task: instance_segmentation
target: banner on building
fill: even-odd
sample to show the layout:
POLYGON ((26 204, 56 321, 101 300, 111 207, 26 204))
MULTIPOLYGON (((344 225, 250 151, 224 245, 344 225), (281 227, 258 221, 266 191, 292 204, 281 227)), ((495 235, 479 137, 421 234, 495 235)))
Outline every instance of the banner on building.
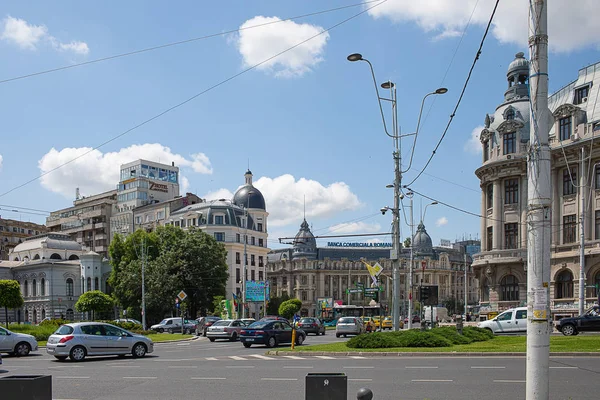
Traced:
POLYGON ((317 309, 322 310, 332 309, 334 304, 333 299, 332 297, 321 297, 317 298, 317 309))

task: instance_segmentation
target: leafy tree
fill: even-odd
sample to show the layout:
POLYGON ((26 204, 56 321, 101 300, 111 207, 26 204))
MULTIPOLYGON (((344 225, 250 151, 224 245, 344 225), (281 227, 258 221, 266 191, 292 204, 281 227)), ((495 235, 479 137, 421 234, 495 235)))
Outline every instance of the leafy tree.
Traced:
POLYGON ((408 237, 404 240, 403 244, 404 248, 410 248, 411 246, 411 239, 412 238, 408 237))
POLYGON ((298 299, 294 298, 283 302, 279 307, 279 315, 287 319, 291 319, 300 309, 303 303, 298 299))
POLYGON ((8 308, 12 309, 21 307, 24 303, 23 297, 22 297, 18 281, 14 280, 0 280, 0 306, 4 306, 6 318, 6 324, 8 329, 8 308))
POLYGON ((267 305, 267 315, 278 315, 280 305, 285 301, 289 300, 289 295, 286 294, 288 293, 284 293, 283 295, 279 297, 275 296, 276 297, 271 297, 267 305))
POLYGON ((76 310, 80 312, 91 312, 92 316, 92 320, 95 319, 95 314, 97 313, 102 315, 111 311, 114 303, 112 298, 108 295, 98 290, 93 290, 82 294, 79 298, 75 305, 76 310))
POLYGON ((451 297, 446 299, 443 303, 450 313, 455 314, 463 314, 464 310, 464 305, 462 301, 458 300, 458 301, 454 298, 451 297))
POLYGON ((219 314, 220 316, 221 304, 221 303, 224 299, 225 301, 225 296, 215 296, 213 299, 212 309, 210 310, 209 310, 212 315, 216 315, 219 314))

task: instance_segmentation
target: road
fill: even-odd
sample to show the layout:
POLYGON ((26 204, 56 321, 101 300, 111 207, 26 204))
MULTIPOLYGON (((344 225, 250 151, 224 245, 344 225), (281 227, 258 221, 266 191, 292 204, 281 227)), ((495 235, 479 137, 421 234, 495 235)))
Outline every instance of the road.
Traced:
MULTIPOLYGON (((59 362, 42 351, 25 358, 5 357, 2 368, 8 372, 0 376, 42 374, 53 376, 53 399, 117 400, 193 399, 229 400, 238 398, 249 399, 304 399, 305 377, 308 373, 341 372, 347 374, 349 399, 354 399, 359 387, 370 387, 375 394, 374 399, 419 399, 523 399, 525 391, 525 357, 459 357, 404 357, 292 356, 286 357, 264 356, 266 349, 261 346, 245 349, 240 343, 214 342, 202 338, 191 342, 156 344, 154 353, 142 359, 108 357, 90 358, 81 363, 59 362)), ((551 358, 551 399, 596 399, 600 358, 571 358, 551 358)), ((312 344, 342 340, 330 334, 322 337, 309 336, 307 343, 312 344)))

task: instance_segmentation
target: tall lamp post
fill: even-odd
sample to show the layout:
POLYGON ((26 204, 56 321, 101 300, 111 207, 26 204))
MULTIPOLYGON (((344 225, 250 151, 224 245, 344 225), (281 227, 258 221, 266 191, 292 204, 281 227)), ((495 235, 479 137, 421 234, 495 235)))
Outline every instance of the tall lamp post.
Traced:
POLYGON ((244 243, 244 260, 242 276, 243 281, 242 282, 242 318, 246 318, 246 293, 247 255, 247 244, 248 240, 247 237, 249 214, 248 210, 249 206, 250 195, 256 193, 250 189, 247 194, 247 202, 245 210, 245 220, 244 243))
POLYGON ((395 331, 399 330, 400 283, 399 264, 398 258, 400 253, 400 235, 399 208, 401 195, 400 191, 401 185, 402 173, 407 171, 411 168, 412 160, 412 152, 408 168, 404 171, 400 170, 401 160, 401 153, 400 138, 408 136, 414 136, 413 147, 416 143, 425 99, 430 95, 437 94, 443 94, 447 92, 447 88, 440 88, 433 92, 426 94, 422 101, 416 130, 414 133, 399 135, 397 112, 397 102, 396 85, 390 81, 385 82, 381 84, 382 89, 390 89, 390 98, 380 97, 379 92, 372 64, 359 53, 352 53, 346 59, 351 62, 362 61, 366 62, 369 66, 371 72, 382 119, 384 130, 387 136, 393 139, 394 149, 393 156, 395 168, 394 177, 395 177, 393 186, 394 190, 393 225, 394 226, 393 249, 390 254, 393 266, 392 274, 393 284, 392 310, 393 322, 393 328, 395 331), (391 133, 388 131, 382 105, 382 100, 391 102, 392 108, 392 122, 391 133))

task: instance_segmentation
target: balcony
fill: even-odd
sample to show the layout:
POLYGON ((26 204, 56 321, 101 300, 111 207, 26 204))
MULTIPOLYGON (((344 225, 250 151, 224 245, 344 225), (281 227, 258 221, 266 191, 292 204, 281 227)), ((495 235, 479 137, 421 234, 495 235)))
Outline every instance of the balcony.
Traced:
POLYGON ((475 267, 482 266, 488 264, 525 263, 527 259, 527 249, 523 248, 521 249, 498 250, 484 251, 478 253, 473 256, 473 266, 475 267))

